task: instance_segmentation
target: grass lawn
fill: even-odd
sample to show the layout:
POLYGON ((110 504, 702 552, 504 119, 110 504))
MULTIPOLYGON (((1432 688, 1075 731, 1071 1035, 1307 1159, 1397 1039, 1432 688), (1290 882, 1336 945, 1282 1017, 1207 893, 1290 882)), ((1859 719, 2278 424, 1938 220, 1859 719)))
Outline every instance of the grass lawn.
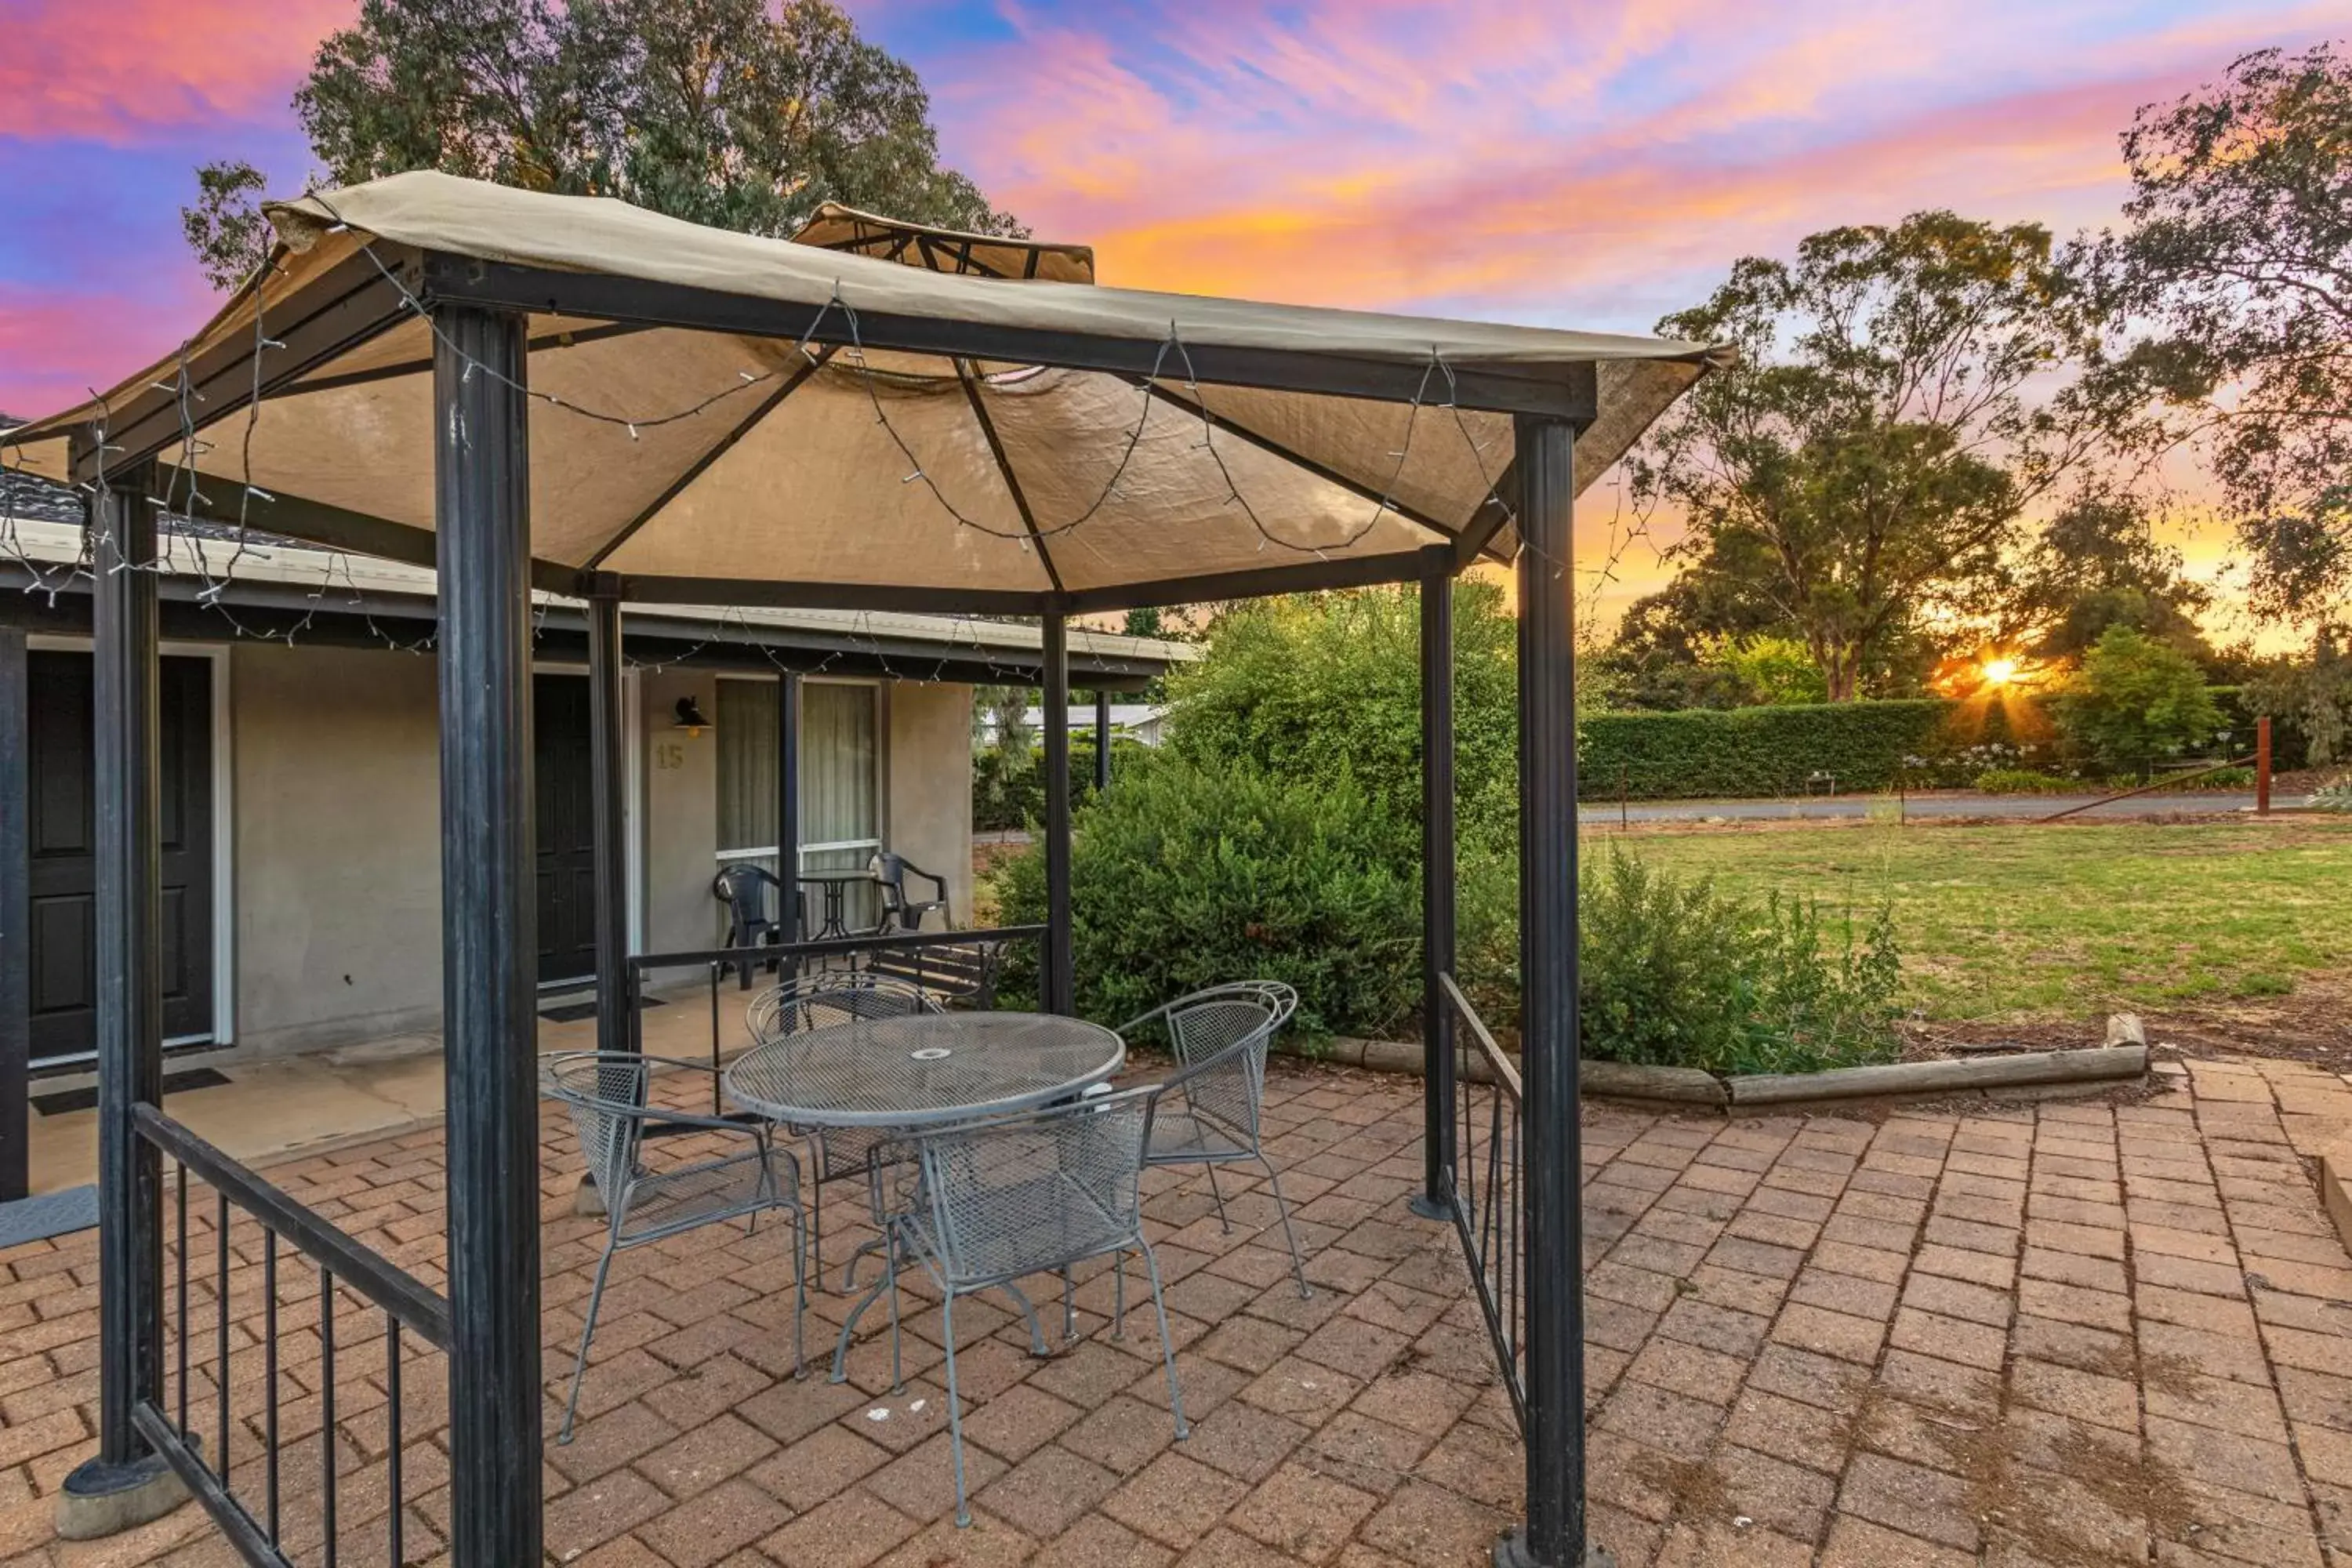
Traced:
POLYGON ((1712 873, 1726 889, 1760 894, 1775 889, 1818 898, 1825 908, 1866 910, 1892 900, 1909 999, 1933 1018, 2006 1020, 2058 1015, 2079 1019, 2108 1009, 2288 995, 2306 975, 2352 973, 2352 824, 2299 819, 2275 823, 1935 826, 1878 824, 1802 829, 1587 835, 1588 858, 1620 843, 1655 864, 1686 873, 1712 873))

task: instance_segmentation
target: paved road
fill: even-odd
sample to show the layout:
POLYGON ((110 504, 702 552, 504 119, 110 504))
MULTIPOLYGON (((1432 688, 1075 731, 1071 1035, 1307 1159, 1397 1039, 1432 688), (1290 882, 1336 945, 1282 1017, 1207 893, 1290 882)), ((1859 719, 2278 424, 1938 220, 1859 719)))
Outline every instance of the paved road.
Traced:
MULTIPOLYGON (((1861 818, 1884 798, 1873 795, 1789 801, 1759 800, 1635 802, 1624 808, 1625 818, 1633 821, 1769 820, 1861 818)), ((2095 800, 2100 796, 1993 796, 1967 792, 1910 795, 1905 805, 1906 817, 2035 819, 2095 800)), ((2130 817, 2181 812, 2210 814, 2251 810, 2256 802, 2252 792, 2196 792, 2144 795, 2104 805, 2082 816, 2130 817)), ((1620 811, 1616 805, 1587 802, 1580 811, 1581 821, 1601 825, 1619 820, 1620 811)))

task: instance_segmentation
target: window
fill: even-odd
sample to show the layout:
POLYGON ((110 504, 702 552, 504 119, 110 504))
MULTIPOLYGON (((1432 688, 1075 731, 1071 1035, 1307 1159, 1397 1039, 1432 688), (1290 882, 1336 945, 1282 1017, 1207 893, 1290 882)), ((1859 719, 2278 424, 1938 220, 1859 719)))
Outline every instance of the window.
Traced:
MULTIPOLYGON (((878 686, 869 683, 805 679, 802 682, 800 870, 861 869, 882 843, 878 759, 878 686)), ((776 870, 778 731, 777 685, 771 681, 723 678, 718 683, 718 858, 723 863, 749 860, 776 870)), ((845 890, 844 916, 853 929, 869 928, 879 920, 878 894, 862 885, 845 890)), ((814 921, 822 904, 812 897, 811 916, 814 921)))

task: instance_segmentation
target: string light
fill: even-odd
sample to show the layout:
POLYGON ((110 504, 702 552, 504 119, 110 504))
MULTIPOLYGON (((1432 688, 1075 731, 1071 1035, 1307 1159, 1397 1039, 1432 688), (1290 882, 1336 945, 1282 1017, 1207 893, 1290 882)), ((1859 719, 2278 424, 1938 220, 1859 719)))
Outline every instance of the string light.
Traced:
MULTIPOLYGON (((970 515, 951 501, 889 415, 880 392, 883 380, 929 384, 934 378, 895 375, 877 369, 864 345, 858 314, 835 288, 795 344, 804 366, 739 372, 725 386, 667 414, 613 413, 536 389, 467 353, 444 332, 429 310, 367 242, 360 249, 443 349, 458 360, 462 385, 478 371, 503 385, 575 416, 620 427, 636 443, 644 431, 695 419, 731 397, 824 364, 810 347, 827 318, 838 311, 852 346, 845 358, 882 426, 909 465, 901 484, 921 483, 957 526, 1015 542, 1025 554, 1038 542, 1075 531, 1127 496, 1121 485, 1150 427, 1155 394, 1172 354, 1181 365, 1183 392, 1202 425, 1195 449, 1207 454, 1225 489, 1223 508, 1238 508, 1258 535, 1257 553, 1272 546, 1324 561, 1358 544, 1399 508, 1394 495, 1408 468, 1425 406, 1444 407, 1471 454, 1486 499, 1514 529, 1519 518, 1497 489, 1499 472, 1459 403, 1457 379, 1441 352, 1433 348, 1406 410, 1402 440, 1384 453, 1392 467, 1369 516, 1334 540, 1299 542, 1271 527, 1246 496, 1217 439, 1219 425, 1177 322, 1172 321, 1146 375, 1132 382, 1141 402, 1110 475, 1094 499, 1070 518, 1013 531, 970 515), (1442 377, 1444 401, 1433 404, 1430 387, 1442 377)), ((345 551, 325 548, 320 579, 299 621, 280 630, 252 627, 236 616, 227 595, 253 547, 252 506, 278 499, 252 482, 254 442, 262 410, 266 355, 288 346, 265 330, 264 290, 255 288, 251 374, 239 454, 241 475, 229 558, 217 568, 194 517, 211 504, 199 487, 198 459, 215 448, 199 435, 194 405, 206 400, 194 386, 184 342, 172 381, 151 384, 172 397, 181 423, 182 457, 161 499, 165 531, 186 540, 202 605, 228 621, 236 637, 294 644, 332 596, 356 612, 374 638, 397 650, 421 653, 436 646, 436 635, 403 639, 378 626, 345 551), (173 514, 182 479, 186 480, 185 520, 173 514)), ((950 665, 979 661, 992 673, 1026 680, 1030 672, 998 663, 972 616, 961 616, 927 678, 898 670, 863 611, 838 647, 814 663, 783 659, 738 606, 723 610, 709 636, 670 658, 629 661, 629 668, 659 669, 697 658, 717 641, 749 643, 780 673, 823 674, 843 658, 862 653, 889 679, 940 680, 950 665)), ((37 561, 25 548, 17 527, 16 486, 0 505, 0 552, 26 572, 26 591, 56 597, 90 572, 100 548, 111 542, 106 532, 107 452, 122 450, 106 439, 110 408, 96 393, 97 500, 79 555, 71 562, 37 561)), ((1623 551, 1649 534, 1646 513, 1624 529, 1622 486, 1603 563, 1591 575, 1593 601, 1612 583, 1623 551)), ((115 561, 110 570, 172 571, 168 546, 152 562, 115 561)), ((549 597, 534 595, 533 637, 543 633, 549 597)), ((468 438, 456 409, 450 436, 461 447, 468 438)), ((1559 575, 1568 563, 1536 552, 1559 575)), ((336 234, 349 226, 328 206, 336 234)))

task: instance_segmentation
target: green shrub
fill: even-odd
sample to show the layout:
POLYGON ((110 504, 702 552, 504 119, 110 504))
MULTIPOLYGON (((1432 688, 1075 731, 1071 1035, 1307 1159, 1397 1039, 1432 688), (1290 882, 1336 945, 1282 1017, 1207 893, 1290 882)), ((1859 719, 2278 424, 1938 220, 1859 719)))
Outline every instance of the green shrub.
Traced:
POLYGON ((1731 1073, 1805 1071, 1892 1058, 1899 965, 1889 908, 1883 906, 1859 931, 1851 914, 1833 928, 1814 902, 1772 896, 1760 905, 1720 893, 1709 879, 1682 880, 1615 850, 1588 864, 1580 897, 1581 1051, 1589 1058, 1731 1073))
POLYGON ((1957 705, 1941 700, 1900 700, 1591 715, 1580 723, 1580 785, 1585 799, 1613 799, 1622 788, 1633 798, 1704 798, 1802 794, 1816 773, 1832 775, 1840 793, 1869 792, 1931 773, 1956 747, 1951 721, 1957 705))
MULTIPOLYGON (((1287 981, 1301 994, 1297 1026, 1305 1035, 1400 1033, 1419 1009, 1420 889, 1417 860, 1394 858, 1394 830, 1355 783, 1341 778, 1319 786, 1237 768, 1209 772, 1168 758, 1125 779, 1076 821, 1072 843, 1073 932, 1077 1006, 1083 1015, 1113 1025, 1171 997, 1210 984, 1245 977, 1287 981)), ((1009 923, 1043 922, 1045 904, 1043 855, 1034 849, 1008 862, 996 876, 1003 919, 1009 923)), ((1021 943, 1008 959, 1007 1005, 1035 997, 1035 944, 1021 943)))
MULTIPOLYGON (((1202 659, 1170 672, 1166 750, 1203 769, 1243 764, 1265 774, 1318 785, 1346 776, 1404 824, 1421 819, 1420 606, 1415 592, 1380 588, 1252 602, 1220 616, 1212 629, 1202 659)), ((1465 841, 1491 834, 1508 843, 1516 834, 1517 629, 1498 584, 1467 578, 1454 585, 1454 753, 1460 832, 1465 841)))
MULTIPOLYGON (((1418 858, 1395 856, 1396 829, 1348 779, 1318 787, 1244 769, 1202 770, 1170 761, 1125 780, 1077 821, 1073 841, 1073 940, 1079 1012, 1113 1025, 1173 995, 1236 977, 1283 979, 1299 989, 1301 1033, 1401 1037, 1419 1026, 1421 908, 1418 858)), ((1810 901, 1736 900, 1706 882, 1681 882, 1615 852, 1586 861, 1580 896, 1583 1051, 1590 1056, 1722 1071, 1791 1071, 1881 1058, 1892 1048, 1896 958, 1885 910, 1858 932, 1851 918, 1840 928, 1810 901)), ((1457 878, 1457 975, 1490 1026, 1511 1034, 1517 1019, 1517 870, 1512 855, 1476 847, 1464 853, 1457 878)), ((1042 922, 1045 907, 1042 854, 1034 849, 999 869, 996 889, 1007 923, 1042 922)), ((1011 955, 1003 988, 1008 1006, 1034 1004, 1036 948, 1024 943, 1011 955)))
POLYGON ((1714 635, 1702 638, 1698 662, 1702 668, 1719 670, 1728 677, 1740 697, 1739 705, 1821 704, 1828 700, 1826 680, 1806 644, 1798 637, 1759 633, 1741 637, 1714 635))
POLYGON ((2310 810, 2331 813, 2352 813, 2352 775, 2322 785, 2312 794, 2305 804, 2310 810))
POLYGON ((2057 795, 2081 793, 2095 786, 2077 777, 2056 775, 2034 770, 2011 767, 1987 769, 1976 776, 1974 787, 1983 793, 2003 795, 2057 795))
POLYGON ((2080 668, 2056 700, 2056 719, 2062 734, 2075 750, 2111 769, 2139 765, 2196 751, 2210 744, 2223 728, 2221 715, 2207 689, 2201 668, 2179 647, 2122 625, 2110 626, 2084 656, 2080 668))
POLYGON ((2227 789, 2235 790, 2252 788, 2257 783, 2255 771, 2250 767, 2230 766, 2213 770, 2191 781, 2192 787, 2205 789, 2227 789))

